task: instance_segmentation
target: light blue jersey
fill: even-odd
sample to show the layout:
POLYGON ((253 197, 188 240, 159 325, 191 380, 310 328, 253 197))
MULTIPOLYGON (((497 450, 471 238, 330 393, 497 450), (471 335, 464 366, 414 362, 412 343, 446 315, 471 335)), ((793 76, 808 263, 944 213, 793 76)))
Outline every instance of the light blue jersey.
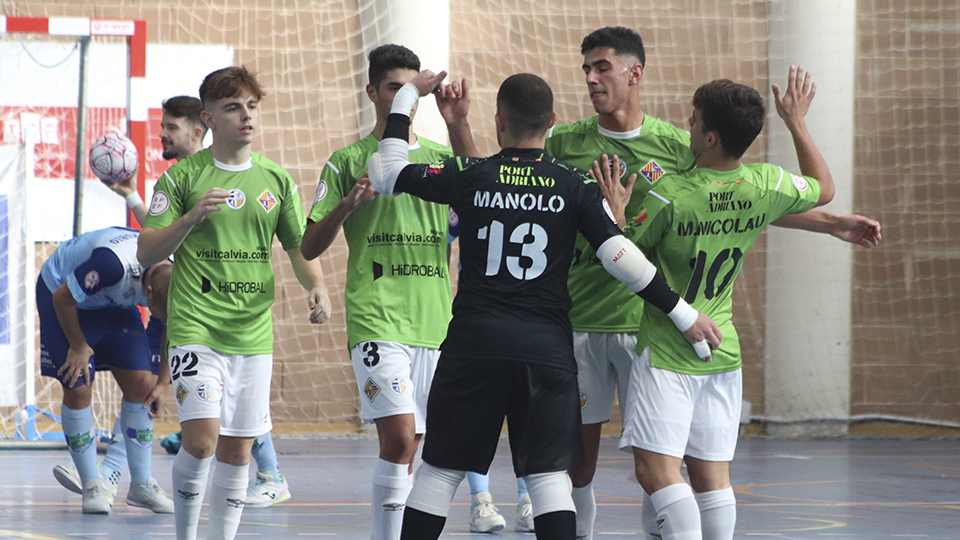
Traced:
POLYGON ((136 258, 138 231, 120 227, 111 227, 89 232, 64 242, 42 266, 41 277, 52 294, 61 284, 66 283, 73 297, 77 302, 77 309, 92 310, 110 307, 122 307, 147 306, 146 297, 141 281, 145 271, 136 258))

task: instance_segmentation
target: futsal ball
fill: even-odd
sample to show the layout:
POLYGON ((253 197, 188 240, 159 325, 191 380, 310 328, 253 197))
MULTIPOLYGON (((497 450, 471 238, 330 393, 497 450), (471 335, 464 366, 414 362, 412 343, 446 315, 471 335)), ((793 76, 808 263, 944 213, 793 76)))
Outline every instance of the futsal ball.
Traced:
POLYGON ((90 166, 95 175, 104 182, 109 183, 123 182, 131 178, 136 171, 138 163, 138 152, 132 141, 122 135, 108 134, 97 139, 90 148, 89 155, 90 166))

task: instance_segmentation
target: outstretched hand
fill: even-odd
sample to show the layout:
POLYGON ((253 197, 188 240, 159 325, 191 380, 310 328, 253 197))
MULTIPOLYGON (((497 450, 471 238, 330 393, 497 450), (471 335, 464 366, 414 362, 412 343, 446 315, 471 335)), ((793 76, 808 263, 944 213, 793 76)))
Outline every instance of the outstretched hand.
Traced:
POLYGON ((844 216, 838 216, 838 221, 837 225, 831 234, 841 240, 867 248, 877 247, 881 240, 881 227, 879 222, 859 215, 848 215, 844 216))
POLYGON ((454 124, 466 120, 469 111, 470 103, 470 97, 466 78, 462 78, 461 81, 455 81, 437 88, 437 91, 434 92, 438 109, 446 124, 454 124))
POLYGON ((603 154, 599 163, 594 160, 590 175, 600 186, 606 200, 618 224, 622 228, 626 225, 625 210, 631 198, 634 185, 637 179, 636 173, 630 175, 627 180, 626 185, 621 184, 619 180, 621 172, 621 168, 626 166, 619 159, 617 155, 613 156, 612 164, 606 154, 603 154))
POLYGON ((700 359, 707 362, 711 360, 710 350, 714 350, 718 349, 722 339, 721 332, 714 322, 705 314, 699 313, 697 319, 694 324, 683 333, 685 338, 692 344, 700 359))
POLYGON ((426 69, 421 71, 410 81, 417 89, 421 97, 439 90, 442 81, 447 75, 447 71, 442 71, 438 73, 426 69))
POLYGON ((785 91, 776 84, 772 85, 778 115, 783 119, 789 129, 801 125, 805 116, 816 93, 816 84, 813 80, 810 72, 804 71, 803 66, 789 66, 788 80, 785 91))

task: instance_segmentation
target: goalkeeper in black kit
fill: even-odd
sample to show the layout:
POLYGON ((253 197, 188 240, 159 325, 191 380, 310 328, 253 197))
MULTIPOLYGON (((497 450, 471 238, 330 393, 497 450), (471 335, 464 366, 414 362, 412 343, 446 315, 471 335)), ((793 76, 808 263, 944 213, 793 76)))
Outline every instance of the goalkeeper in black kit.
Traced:
POLYGON ((650 304, 666 312, 705 360, 721 338, 715 323, 686 304, 633 244, 622 236, 595 181, 543 152, 546 131, 555 121, 552 92, 546 82, 532 74, 516 74, 503 81, 497 96, 496 130, 502 152, 488 158, 453 158, 437 164, 409 164, 407 139, 410 113, 420 97, 434 91, 442 112, 459 106, 464 122, 469 102, 458 83, 441 87, 445 74, 423 71, 396 94, 384 136, 369 164, 370 183, 381 194, 411 196, 449 205, 460 218, 461 273, 451 321, 428 399, 423 463, 405 508, 401 540, 437 539, 442 531, 452 497, 467 471, 486 473, 494 456, 504 417, 507 421, 515 474, 526 480, 533 507, 536 538, 574 540, 575 512, 566 471, 585 462, 569 309, 571 303, 566 286, 577 230, 591 242, 607 270, 650 304))

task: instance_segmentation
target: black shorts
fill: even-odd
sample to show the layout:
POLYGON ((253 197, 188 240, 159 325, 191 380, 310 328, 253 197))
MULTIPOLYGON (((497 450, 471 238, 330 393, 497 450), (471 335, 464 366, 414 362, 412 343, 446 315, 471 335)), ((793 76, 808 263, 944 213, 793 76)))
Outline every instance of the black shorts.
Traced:
POLYGON ((445 357, 441 354, 429 395, 427 407, 427 427, 423 450, 423 461, 437 467, 486 474, 494 457, 503 423, 506 416, 515 474, 520 477, 532 474, 570 470, 586 463, 582 433, 578 388, 576 374, 570 371, 550 366, 503 360, 481 360, 445 357))

